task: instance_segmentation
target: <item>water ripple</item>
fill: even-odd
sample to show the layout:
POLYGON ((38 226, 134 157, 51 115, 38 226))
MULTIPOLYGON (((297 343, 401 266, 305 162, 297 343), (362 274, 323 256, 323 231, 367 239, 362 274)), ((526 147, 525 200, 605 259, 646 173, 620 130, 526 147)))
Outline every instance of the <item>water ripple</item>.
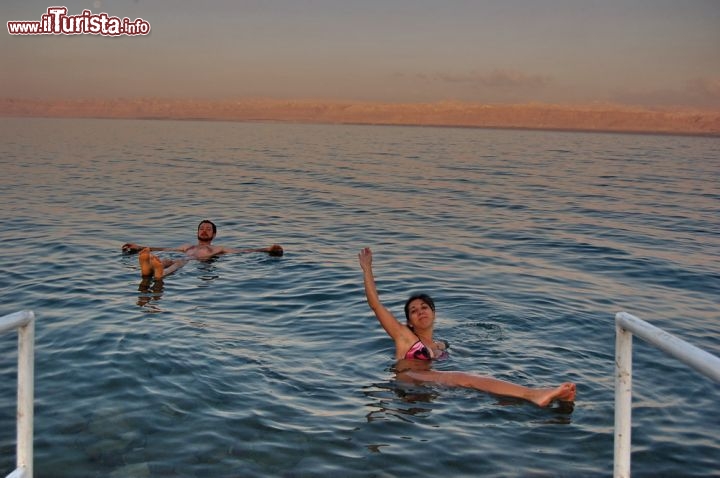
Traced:
MULTIPOLYGON (((36 476, 346 476, 350 477, 426 475, 431 470, 456 476, 608 476, 612 465, 613 416, 614 312, 625 309, 720 355, 720 257, 716 139, 429 128, 135 121, 0 119, 4 245, 0 286, 5 313, 31 308, 37 313, 35 464, 36 476), (374 247, 378 287, 385 304, 400 318, 404 299, 413 291, 429 291, 438 306, 437 336, 451 343, 451 360, 435 365, 440 370, 469 370, 529 385, 576 381, 580 393, 574 410, 544 409, 467 390, 398 384, 392 369, 393 346, 365 304, 356 252, 365 245, 374 247), (205 263, 190 263, 160 285, 140 281, 136 256, 121 255, 120 245, 128 241, 167 247, 194 241, 194 226, 204 217, 219 224, 217 243, 246 248, 282 243, 286 256, 227 255, 205 263)), ((717 387, 641 342, 636 345, 633 474, 705 476, 717 470, 717 387)), ((0 468, 14 466, 14 409, 0 406, 0 468)), ((16 338, 3 335, 0 380, 15 381, 16 338)), ((14 403, 14 386, 0 389, 1 403, 14 403)))

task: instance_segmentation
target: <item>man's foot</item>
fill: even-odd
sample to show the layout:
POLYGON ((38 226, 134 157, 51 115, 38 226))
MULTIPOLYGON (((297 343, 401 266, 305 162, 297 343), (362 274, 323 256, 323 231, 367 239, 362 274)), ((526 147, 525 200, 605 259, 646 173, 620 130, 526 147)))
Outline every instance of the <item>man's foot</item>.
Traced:
POLYGON ((157 257, 151 254, 150 255, 150 263, 151 263, 155 280, 161 280, 164 276, 164 266, 162 261, 157 257))
POLYGON ((574 383, 568 383, 564 383, 555 388, 547 388, 532 390, 527 399, 541 407, 545 407, 555 401, 560 401, 571 402, 575 400, 576 392, 576 387, 574 383))
POLYGON ((142 277, 149 277, 153 275, 153 266, 151 261, 151 257, 155 257, 151 253, 149 248, 145 248, 140 252, 138 257, 141 270, 142 277))

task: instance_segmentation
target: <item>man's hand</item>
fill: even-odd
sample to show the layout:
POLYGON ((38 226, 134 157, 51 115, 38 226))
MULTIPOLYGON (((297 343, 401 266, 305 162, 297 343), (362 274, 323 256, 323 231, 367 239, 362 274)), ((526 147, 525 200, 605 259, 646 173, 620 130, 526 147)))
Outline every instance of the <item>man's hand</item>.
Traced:
POLYGON ((268 248, 267 251, 270 256, 283 256, 284 252, 283 248, 279 245, 278 244, 274 244, 268 248))
POLYGON ((122 246, 122 249, 123 253, 130 254, 136 253, 144 249, 144 246, 132 243, 127 243, 122 246))

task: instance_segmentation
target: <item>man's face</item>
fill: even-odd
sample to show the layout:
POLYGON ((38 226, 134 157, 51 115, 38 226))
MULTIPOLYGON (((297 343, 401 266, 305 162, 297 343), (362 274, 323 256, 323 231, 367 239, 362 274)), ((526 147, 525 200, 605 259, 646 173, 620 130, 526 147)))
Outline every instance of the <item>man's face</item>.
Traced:
POLYGON ((212 224, 208 223, 202 223, 198 229, 198 240, 203 241, 211 241, 214 237, 212 224))

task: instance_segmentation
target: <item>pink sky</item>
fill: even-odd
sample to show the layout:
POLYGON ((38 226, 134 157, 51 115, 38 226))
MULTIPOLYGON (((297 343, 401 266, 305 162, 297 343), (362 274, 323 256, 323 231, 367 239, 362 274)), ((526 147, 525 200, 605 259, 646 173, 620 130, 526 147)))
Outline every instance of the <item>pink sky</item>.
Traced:
MULTIPOLYGON (((142 18, 152 25, 151 35, 113 38, 93 35, 62 36, 58 35, 21 36, 4 33, 0 38, 3 67, 0 84, 3 97, 33 98, 140 97, 222 98, 272 97, 404 102, 468 101, 486 103, 616 103, 646 106, 672 106, 720 109, 720 2, 695 0, 684 2, 661 0, 616 1, 558 0, 459 1, 399 0, 286 0, 248 1, 210 0, 206 2, 158 0, 72 0, 63 3, 74 16, 85 10, 133 19, 142 18)), ((3 20, 39 20, 51 4, 32 0, 10 0, 0 4, 3 20)))

